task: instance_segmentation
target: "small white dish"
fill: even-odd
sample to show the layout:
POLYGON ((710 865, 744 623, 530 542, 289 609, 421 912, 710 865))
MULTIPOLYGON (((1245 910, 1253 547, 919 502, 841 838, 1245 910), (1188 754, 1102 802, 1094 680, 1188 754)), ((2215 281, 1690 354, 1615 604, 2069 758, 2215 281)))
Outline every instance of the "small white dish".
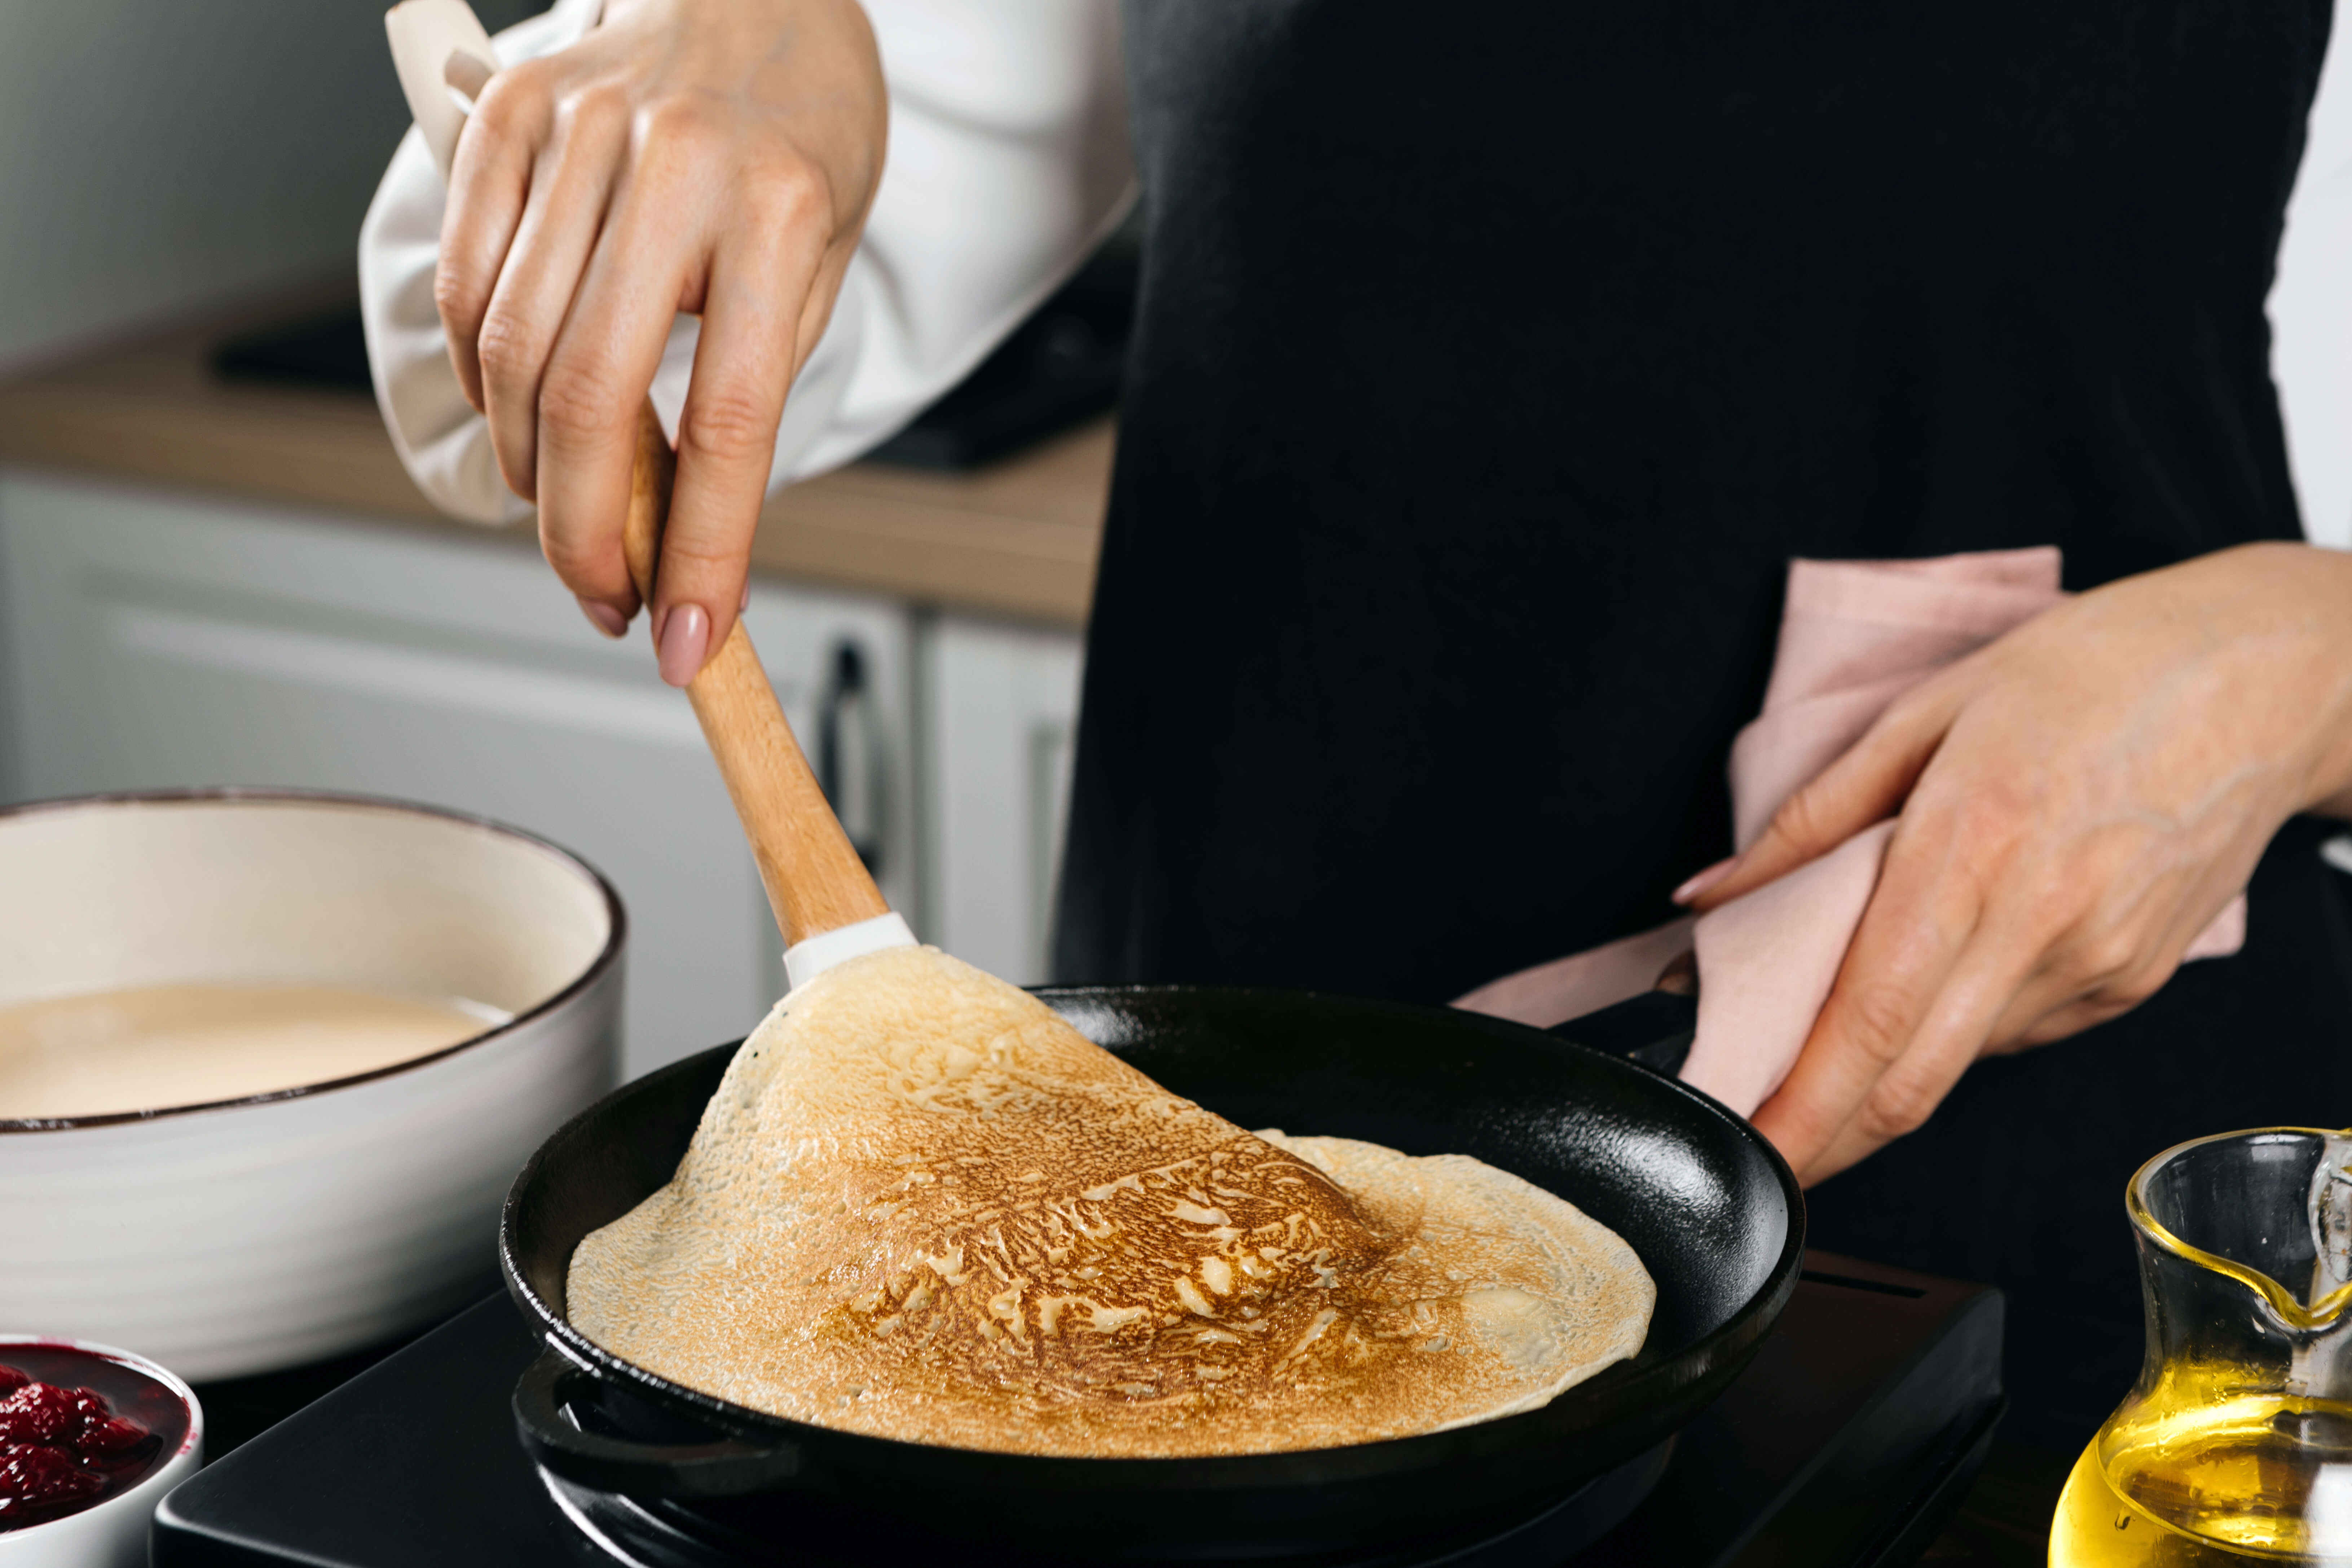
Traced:
POLYGON ((127 1367, 163 1385, 186 1407, 187 1430, 172 1453, 160 1458, 134 1486, 77 1512, 47 1521, 0 1532, 0 1568, 142 1568, 149 1563, 149 1533, 153 1513, 163 1497, 201 1467, 204 1425, 201 1405, 184 1382, 172 1372, 142 1357, 107 1345, 41 1335, 0 1334, 0 1363, 9 1363, 11 1346, 61 1348, 127 1367))

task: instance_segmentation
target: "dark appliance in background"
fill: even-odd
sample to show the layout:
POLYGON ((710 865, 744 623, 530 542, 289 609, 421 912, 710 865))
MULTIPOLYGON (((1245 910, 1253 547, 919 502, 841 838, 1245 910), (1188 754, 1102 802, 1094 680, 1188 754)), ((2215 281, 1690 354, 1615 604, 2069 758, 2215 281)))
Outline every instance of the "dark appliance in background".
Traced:
MULTIPOLYGON (((1139 241, 1132 223, 1112 235, 1087 263, 967 376, 896 435, 867 454, 865 460, 933 471, 964 471, 984 467, 1030 448, 1111 410, 1117 403, 1139 273, 1139 241)), ((354 305, 241 333, 220 343, 210 357, 215 373, 226 381, 367 395, 372 384, 360 311, 354 305)))
POLYGON ((373 386, 361 313, 355 303, 324 313, 251 330, 220 342, 210 355, 214 374, 226 381, 298 389, 370 395, 373 386))

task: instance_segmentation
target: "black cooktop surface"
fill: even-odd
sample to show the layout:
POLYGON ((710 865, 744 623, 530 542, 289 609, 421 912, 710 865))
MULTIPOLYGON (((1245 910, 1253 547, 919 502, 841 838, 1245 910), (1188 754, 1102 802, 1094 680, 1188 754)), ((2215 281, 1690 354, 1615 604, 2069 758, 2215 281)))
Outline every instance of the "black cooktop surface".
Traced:
MULTIPOLYGON (((2000 1406, 2000 1299, 1996 1291, 1814 1254, 1789 1310, 1738 1384, 1675 1441, 1649 1494, 1605 1537, 1574 1554, 1580 1568, 1759 1568, 1766 1563, 1888 1568, 1915 1560, 1949 1515, 1983 1458, 2000 1406)), ((173 1492, 159 1512, 152 1551, 157 1568, 302 1564, 309 1568, 612 1565, 616 1546, 646 1568, 727 1561, 724 1547, 622 1500, 551 1488, 515 1440, 508 1396, 538 1346, 504 1297, 486 1300, 228 1455, 173 1492)), ((1489 1535, 1381 1559, 1477 1568, 1541 1568, 1565 1560, 1538 1519, 1498 1521, 1489 1535)), ((821 1546, 815 1531, 758 1559, 822 1567, 853 1559, 821 1546)))

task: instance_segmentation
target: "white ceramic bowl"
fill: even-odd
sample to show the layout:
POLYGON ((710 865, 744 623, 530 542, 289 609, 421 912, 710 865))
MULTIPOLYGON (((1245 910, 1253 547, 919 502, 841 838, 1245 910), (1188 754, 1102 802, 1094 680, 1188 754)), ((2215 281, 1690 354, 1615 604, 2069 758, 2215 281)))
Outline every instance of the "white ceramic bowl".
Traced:
POLYGON ((494 1288, 498 1207, 514 1173, 550 1131, 611 1088, 617 1075, 625 923, 617 896, 593 869, 559 848, 509 827, 396 802, 281 792, 221 791, 64 801, 0 811, 0 1004, 174 983, 258 981, 339 984, 473 999, 511 1012, 512 1020, 450 1048, 373 1073, 233 1101, 66 1120, 0 1121, 0 1213, 7 1215, 0 1328, 135 1345, 194 1381, 256 1373, 310 1362, 390 1338, 494 1288))
POLYGON ((0 1532, 0 1568, 143 1568, 149 1561, 148 1542, 152 1517, 163 1497, 201 1467, 204 1427, 202 1408, 194 1394, 177 1375, 146 1359, 103 1344, 26 1335, 0 1334, 0 1363, 7 1362, 11 1344, 59 1344, 131 1367, 171 1389, 186 1405, 189 1428, 175 1451, 128 1489, 76 1513, 27 1528, 0 1532))

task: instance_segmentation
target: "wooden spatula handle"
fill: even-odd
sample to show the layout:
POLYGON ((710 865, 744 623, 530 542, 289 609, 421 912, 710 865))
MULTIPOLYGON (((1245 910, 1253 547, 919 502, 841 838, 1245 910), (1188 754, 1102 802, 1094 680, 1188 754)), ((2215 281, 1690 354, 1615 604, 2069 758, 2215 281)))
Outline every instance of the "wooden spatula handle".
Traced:
MULTIPOLYGON (((796 742, 740 618, 722 646, 686 689, 752 848, 765 890, 787 946, 890 912, 887 904, 846 837, 796 742)), ((624 541, 629 571, 648 607, 653 600, 661 535, 667 521, 675 472, 675 456, 649 402, 640 410, 635 458, 624 541)))

